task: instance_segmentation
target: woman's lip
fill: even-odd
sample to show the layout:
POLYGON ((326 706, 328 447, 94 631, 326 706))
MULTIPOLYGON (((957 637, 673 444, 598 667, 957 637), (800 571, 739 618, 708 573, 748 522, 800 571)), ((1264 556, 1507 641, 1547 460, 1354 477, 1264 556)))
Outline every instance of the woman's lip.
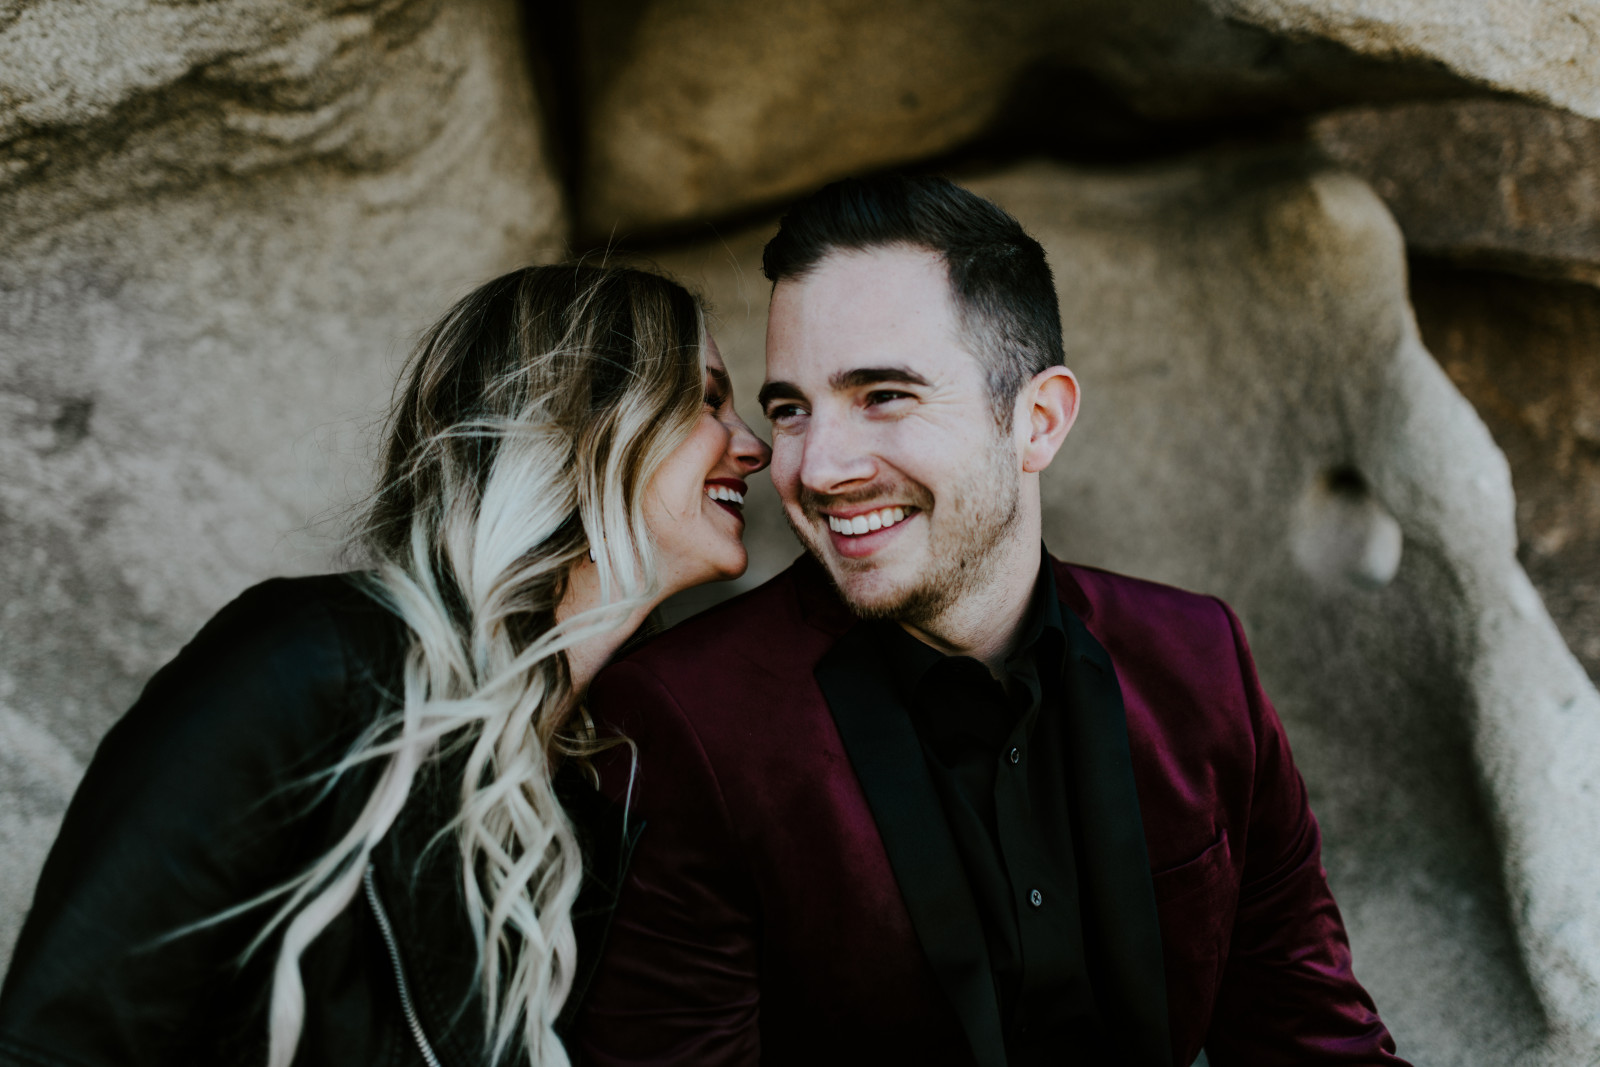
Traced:
POLYGON ((735 516, 742 522, 744 521, 742 512, 738 506, 729 501, 713 500, 712 502, 718 505, 731 514, 735 516))
POLYGON ((740 479, 719 477, 706 479, 705 484, 733 489, 743 495, 748 493, 748 484, 740 479))

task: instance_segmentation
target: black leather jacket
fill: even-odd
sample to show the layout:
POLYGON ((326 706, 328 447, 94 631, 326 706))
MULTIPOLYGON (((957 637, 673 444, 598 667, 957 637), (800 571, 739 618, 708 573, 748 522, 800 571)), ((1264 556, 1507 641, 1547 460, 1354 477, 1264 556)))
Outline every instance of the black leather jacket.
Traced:
MULTIPOLYGON (((370 771, 353 772, 331 790, 314 776, 338 760, 396 691, 407 638, 404 627, 342 575, 264 582, 225 608, 147 686, 136 705, 108 732, 80 785, 44 869, 0 996, 0 1064, 59 1067, 263 1063, 266 1051, 266 1015, 277 937, 241 963, 245 949, 271 913, 273 903, 175 937, 174 933, 269 891, 324 853, 352 822, 371 789, 370 771)), ((459 896, 459 863, 452 839, 426 847, 453 814, 457 787, 447 766, 422 774, 400 819, 375 852, 361 892, 301 957, 307 1011, 296 1067, 423 1064, 450 1067, 486 1064, 473 941, 459 896)), ((557 786, 584 839, 587 877, 576 909, 581 970, 568 1009, 579 1003, 638 830, 575 773, 562 773, 557 786)))

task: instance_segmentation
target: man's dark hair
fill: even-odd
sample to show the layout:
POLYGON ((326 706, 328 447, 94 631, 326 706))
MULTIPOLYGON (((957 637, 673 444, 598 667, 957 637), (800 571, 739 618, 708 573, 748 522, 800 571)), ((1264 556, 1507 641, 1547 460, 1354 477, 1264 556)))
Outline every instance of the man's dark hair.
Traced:
POLYGON ((984 366, 997 424, 1009 430, 1014 402, 1022 386, 1041 370, 1064 363, 1058 299, 1043 247, 1009 214, 996 205, 940 177, 890 174, 841 180, 828 185, 792 207, 763 251, 763 272, 771 282, 802 277, 833 251, 855 251, 900 245, 920 247, 940 255, 946 266, 958 318, 975 354, 984 366))

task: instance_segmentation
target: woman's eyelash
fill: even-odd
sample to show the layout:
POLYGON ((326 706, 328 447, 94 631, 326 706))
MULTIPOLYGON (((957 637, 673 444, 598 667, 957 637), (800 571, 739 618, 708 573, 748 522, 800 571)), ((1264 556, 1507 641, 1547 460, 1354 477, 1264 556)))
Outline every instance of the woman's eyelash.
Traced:
POLYGON ((726 395, 720 391, 712 390, 707 390, 705 397, 705 402, 714 408, 718 408, 722 406, 726 399, 726 395))

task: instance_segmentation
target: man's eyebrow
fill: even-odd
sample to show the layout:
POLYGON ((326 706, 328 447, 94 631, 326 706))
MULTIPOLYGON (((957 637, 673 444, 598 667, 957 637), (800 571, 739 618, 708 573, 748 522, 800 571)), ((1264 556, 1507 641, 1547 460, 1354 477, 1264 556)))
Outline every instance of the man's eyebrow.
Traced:
POLYGON ((760 406, 764 411, 775 399, 796 400, 804 400, 804 395, 799 387, 789 382, 779 380, 765 382, 759 391, 757 399, 760 406))
POLYGON ((927 386, 931 384, 925 377, 906 367, 888 366, 858 368, 837 372, 830 379, 830 387, 837 391, 856 389, 867 386, 888 383, 897 383, 927 386))
MULTIPOLYGON (((886 383, 894 383, 925 386, 932 385, 924 376, 906 367, 896 366, 855 368, 837 372, 829 378, 829 387, 836 391, 845 391, 886 383)), ((765 382, 758 394, 758 401, 764 411, 774 400, 805 400, 805 394, 798 386, 786 381, 776 380, 765 382)))

